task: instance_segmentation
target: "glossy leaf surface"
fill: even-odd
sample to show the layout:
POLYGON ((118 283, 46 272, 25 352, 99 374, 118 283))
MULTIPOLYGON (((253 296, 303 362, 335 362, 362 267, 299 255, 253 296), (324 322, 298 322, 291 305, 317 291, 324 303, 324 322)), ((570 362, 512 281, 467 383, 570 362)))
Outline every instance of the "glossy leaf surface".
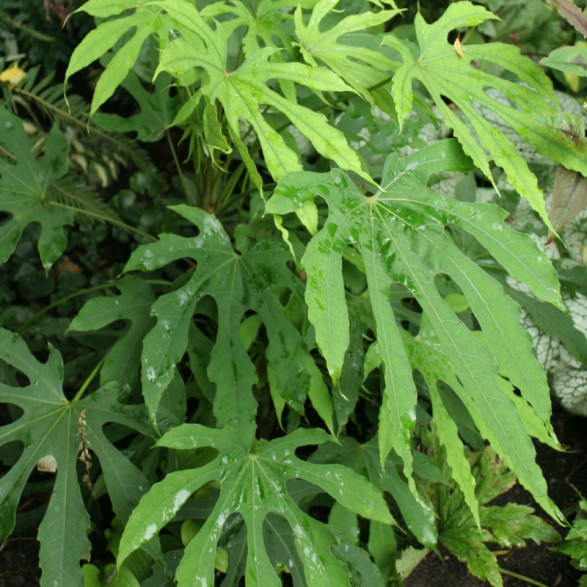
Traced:
POLYGON ((203 467, 172 472, 145 495, 130 518, 120 544, 119 565, 134 550, 157 533, 171 520, 193 493, 210 482, 221 483, 220 494, 211 514, 186 548, 175 577, 180 587, 192 585, 212 585, 214 581, 214 554, 227 523, 236 513, 241 515, 246 525, 247 553, 245 580, 247 585, 279 586, 281 582, 269 557, 272 546, 264 541, 263 525, 269 513, 277 514, 286 520, 292 531, 296 550, 302 562, 307 583, 335 587, 348 584, 348 574, 344 564, 330 555, 330 548, 337 543, 329 528, 303 512, 288 492, 286 481, 294 479, 303 479, 319 487, 347 509, 369 519, 390 525, 393 521, 382 495, 364 478, 344 466, 311 464, 296 457, 295 452, 301 446, 322 444, 331 438, 327 433, 314 429, 300 429, 284 437, 265 443, 247 444, 240 433, 229 427, 216 430, 193 424, 185 424, 168 432, 158 441, 158 445, 185 451, 205 447, 213 447, 219 455, 203 467))
POLYGON ((78 460, 82 457, 87 472, 97 456, 116 515, 123 520, 128 519, 133 506, 148 487, 149 483, 143 473, 124 456, 105 436, 103 426, 110 422, 121 424, 143 434, 150 434, 145 412, 138 406, 126 406, 120 402, 121 388, 116 384, 107 385, 77 401, 68 401, 63 392, 63 362, 59 353, 51 347, 47 363, 38 362, 19 336, 0 328, 0 353, 4 361, 26 376, 29 384, 21 388, 0 383, 0 402, 15 405, 23 410, 23 414, 13 422, 0 427, 0 447, 16 441, 23 449, 19 459, 0 480, 0 540, 4 540, 12 532, 21 494, 35 466, 55 473, 55 482, 47 510, 39 527, 40 563, 43 573, 43 584, 80 586, 84 584, 79 560, 90 560, 90 543, 87 536, 90 529, 90 521, 82 491, 82 481, 78 474, 78 460))
POLYGON ((481 45, 462 45, 458 52, 447 40, 448 35, 457 28, 474 26, 496 17, 484 8, 467 2, 457 2, 450 5, 440 19, 428 25, 420 15, 416 15, 415 24, 418 48, 411 51, 407 44, 392 36, 386 37, 384 41, 401 55, 403 64, 393 76, 392 87, 400 125, 412 110, 413 95, 412 86, 416 80, 422 83, 434 101, 445 122, 449 126, 477 167, 493 182, 489 164, 491 160, 504 169, 510 182, 541 216, 545 222, 549 223, 541 191, 534 176, 523 157, 518 154, 512 141, 488 122, 478 111, 478 105, 492 110, 538 151, 568 168, 587 175, 587 161, 584 150, 565 134, 564 129, 553 126, 550 119, 557 111, 553 106, 556 102, 550 81, 538 66, 522 55, 515 46, 498 43, 488 43, 481 45), (473 65, 474 61, 486 62, 502 67, 516 76, 516 81, 494 76, 473 65), (487 88, 495 88, 500 92, 499 100, 488 96, 487 88), (449 107, 445 100, 452 102, 456 108, 449 107))
POLYGON ((301 298, 304 284, 286 266, 291 258, 285 246, 280 241, 260 241, 242 256, 236 252, 221 224, 216 218, 200 209, 179 204, 172 209, 198 227, 200 233, 193 239, 164 233, 157 243, 141 246, 132 254, 125 271, 135 270, 150 271, 182 258, 195 259, 199 265, 188 282, 177 290, 159 297, 151 309, 158 322, 146 337, 142 357, 142 376, 143 392, 151 418, 155 419, 161 396, 173 378, 175 367, 187 350, 189 324, 199 301, 208 295, 216 301, 218 328, 208 367, 208 376, 216 384, 214 411, 219 427, 237 421, 241 423, 244 435, 252 433, 257 405, 251 389, 257 378, 254 365, 243 346, 239 329, 246 311, 251 310, 261 317, 268 335, 267 359, 276 376, 277 387, 284 400, 294 407, 302 404, 310 387, 312 368, 307 366, 312 360, 301 336, 288 319, 272 288, 276 282, 301 298))
MULTIPOLYGON (((507 213, 493 205, 475 205, 440 197, 425 186, 432 172, 467 170, 470 164, 455 141, 443 141, 403 159, 393 154, 386 164, 381 191, 367 198, 342 171, 334 170, 329 174, 295 173, 281 181, 267 206, 268 212, 284 215, 319 197, 328 203, 328 216, 321 230, 310 240, 302 261, 308 276, 306 290, 309 318, 316 330, 316 338, 334 381, 338 381, 349 340, 349 323, 341 271, 342 253, 347 246, 357 249, 363 259, 378 343, 384 368, 385 386, 379 420, 379 448, 383 460, 393 448, 402 459, 407 478, 412 479, 411 433, 415 423, 416 390, 411 370, 421 366, 410 362, 404 338, 407 334, 398 324, 389 300, 391 283, 401 283, 412 293, 429 321, 435 351, 442 355, 438 378, 451 383, 456 375, 461 384, 455 389, 480 430, 546 510, 558 516, 558 510, 547 496, 546 485, 535 460, 535 450, 527 433, 524 417, 512 396, 499 382, 499 374, 505 375, 521 390, 524 406, 535 413, 549 434, 550 402, 546 378, 533 353, 531 338, 519 324, 520 310, 495 281, 464 254, 451 238, 449 226, 456 225, 478 240, 513 277, 525 282, 536 296, 562 307, 556 276, 546 256, 541 253, 529 237, 509 230, 503 221, 507 213), (446 274, 462 291, 480 327, 480 334, 470 331, 438 292, 436 278, 446 274)), ((421 328, 418 338, 426 334, 421 328)))

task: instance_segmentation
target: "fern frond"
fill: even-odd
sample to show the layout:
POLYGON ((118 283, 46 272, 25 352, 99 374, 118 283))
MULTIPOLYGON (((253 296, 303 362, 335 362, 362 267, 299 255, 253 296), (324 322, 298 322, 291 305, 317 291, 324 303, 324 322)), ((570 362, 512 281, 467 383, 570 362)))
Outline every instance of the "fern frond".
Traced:
POLYGON ((90 191, 75 178, 71 176, 67 176, 52 184, 48 194, 47 198, 52 204, 81 215, 89 219, 108 223, 118 227, 130 233, 141 236, 151 241, 154 240, 154 237, 124 222, 114 210, 104 202, 101 199, 98 195, 90 191))
POLYGON ((149 160, 147 154, 134 143, 123 137, 108 134, 95 127, 88 127, 89 107, 81 96, 74 94, 68 95, 68 102, 65 101, 62 84, 52 84, 53 75, 46 76, 37 82, 40 67, 36 66, 27 71, 27 76, 21 85, 13 89, 13 99, 15 103, 24 107, 36 123, 40 124, 30 105, 35 105, 51 122, 58 123, 61 127, 70 126, 82 132, 88 140, 106 147, 109 151, 120 154, 119 160, 126 166, 129 161, 139 168, 144 169, 149 166, 149 160))

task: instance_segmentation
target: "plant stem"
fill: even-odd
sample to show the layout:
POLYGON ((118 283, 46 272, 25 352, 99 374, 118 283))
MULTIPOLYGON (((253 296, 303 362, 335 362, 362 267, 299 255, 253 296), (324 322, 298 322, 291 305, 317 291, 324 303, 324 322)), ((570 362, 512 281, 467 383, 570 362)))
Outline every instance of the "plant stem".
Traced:
POLYGON ((88 376, 74 397, 69 404, 75 403, 80 399, 99 371, 105 360, 104 356, 96 365, 92 371, 88 376))
POLYGON ((540 582, 523 575, 519 574, 515 572, 504 569, 500 567, 500 573, 504 575, 510 576, 525 582, 531 585, 538 587, 548 587, 548 586, 540 582))
POLYGON ((57 300, 46 306, 37 312, 18 328, 17 333, 20 334, 27 330, 29 326, 35 322, 46 313, 63 303, 82 295, 105 289, 108 289, 116 286, 116 282, 111 282, 79 290, 75 292, 57 300))
POLYGON ((171 139, 170 132, 166 128, 165 133, 168 143, 174 162, 176 168, 185 193, 187 199, 190 204, 194 204, 193 202, 189 202, 189 191, 186 186, 186 183, 184 175, 182 172, 181 166, 178 158, 176 150, 171 139))
POLYGON ((10 18, 6 13, 0 11, 0 21, 13 28, 21 31, 41 41, 48 42, 54 42, 54 37, 49 36, 39 32, 34 29, 23 24, 10 18))

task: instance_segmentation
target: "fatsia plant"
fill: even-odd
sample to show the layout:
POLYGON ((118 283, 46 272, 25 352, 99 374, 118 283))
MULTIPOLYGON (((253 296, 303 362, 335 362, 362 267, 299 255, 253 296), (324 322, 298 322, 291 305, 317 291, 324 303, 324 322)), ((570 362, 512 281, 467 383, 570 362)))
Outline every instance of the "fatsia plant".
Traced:
POLYGON ((384 368, 385 384, 379 421, 379 447, 383 460, 392 448, 403 458, 405 475, 411 478, 410 436, 416 421, 417 390, 411 373, 415 368, 423 372, 441 430, 438 435, 448 446, 448 458, 474 513, 476 509, 471 474, 464 462, 457 431, 444 409, 437 382, 448 383, 469 411, 479 429, 545 509, 558 518, 561 514, 548 497, 529 434, 549 442, 550 397, 546 378, 532 351, 531 338, 519 324, 520 308, 504 294, 502 288, 459 249, 451 238, 450 225, 458 227, 475 237, 511 275, 527 284, 536 296, 562 307, 555 273, 547 259, 527 236, 508 230, 503 222, 506 212, 492 205, 472 205, 441 197, 425 187, 431 173, 468 169, 470 162, 454 141, 442 142, 403 159, 391 154, 381 180, 381 190, 367 198, 343 171, 334 170, 328 174, 305 172, 292 174, 280 182, 266 208, 269 213, 286 214, 319 197, 327 201, 329 212, 321 230, 310 240, 302 261, 308 276, 305 293, 309 318, 316 328, 316 341, 326 360, 331 377, 337 383, 349 342, 348 316, 341 267, 344 250, 349 246, 358 249, 367 281, 372 311, 375 319, 378 349, 384 368), (403 283, 422 307, 424 319, 415 337, 399 327, 388 299, 392 282, 403 283), (459 287, 481 328, 476 333, 467 328, 440 293, 435 279, 446 275, 459 287), (521 391, 522 398, 514 396, 512 384, 521 391), (545 268, 537 279, 536 266, 545 268))
MULTIPOLYGON (((471 531, 481 530, 484 511, 462 438, 483 438, 553 519, 562 520, 535 459, 534 439, 557 446, 551 426, 548 383, 520 320, 520 307, 503 291, 504 274, 524 284, 535 299, 563 309, 555 270, 530 238, 508 228, 502 208, 461 201, 435 193, 433 182, 447 175, 478 170, 493 182, 491 162, 503 168, 511 184, 548 221, 538 183, 511 140, 477 111, 477 104, 492 112, 530 144, 570 170, 586 172, 582 142, 571 139, 560 126, 550 82, 537 66, 509 45, 448 43, 448 34, 493 18, 490 12, 469 2, 453 2, 436 24, 415 18, 415 44, 395 34, 390 21, 401 12, 393 2, 362 2, 263 0, 256 2, 194 2, 190 0, 89 0, 80 9, 99 21, 72 55, 66 79, 99 60, 102 68, 89 113, 103 128, 133 131, 145 142, 166 135, 179 178, 169 177, 170 207, 158 239, 133 250, 114 294, 89 300, 68 328, 77 337, 126 321, 128 329, 112 328, 104 360, 86 379, 99 376, 101 388, 64 395, 61 359, 52 347, 45 365, 32 356, 21 339, 3 330, 0 397, 25 411, 0 431, 0 441, 26 445, 2 480, 4 537, 12 530, 15 506, 29 472, 45 457, 57 473, 55 491, 40 532, 45 585, 66 568, 68 585, 82 584, 78 560, 87 556, 86 521, 74 464, 81 454, 83 465, 99 462, 86 479, 101 474, 115 513, 126 525, 117 552, 117 566, 128 578, 136 551, 143 547, 156 562, 150 582, 167 572, 183 585, 213 585, 216 569, 225 572, 226 585, 279 585, 279 573, 290 573, 294 585, 378 585, 393 575, 394 520, 386 496, 416 538, 432 548, 438 539, 430 501, 422 491, 416 436, 431 416, 451 474, 470 513, 471 531), (409 115, 427 99, 412 88, 418 81, 455 136, 420 149, 394 134, 394 151, 386 142, 387 129, 413 128, 409 115), (105 430, 122 443, 125 430, 110 423, 133 429, 140 435, 157 437, 157 447, 143 463, 155 482, 135 506, 148 478, 113 447, 105 430), (374 121, 374 112, 387 123, 377 128, 377 163, 362 158, 342 130, 355 113, 374 121), (124 120, 97 112, 121 87, 134 92, 140 112, 124 120), (65 552, 73 507, 81 519, 75 550, 65 552), (173 127, 180 128, 187 145, 179 159, 173 127), (144 87, 146 65, 156 82, 154 93, 144 87), (340 451, 323 447, 330 440, 340 443, 340 451), (460 413, 471 419, 471 430, 465 429, 460 413), (31 383, 18 388, 18 372, 31 383), (232 200, 230 210, 213 199, 232 200), (303 152, 301 134, 312 147, 303 152)), ((34 158, 29 140, 10 114, 0 112, 11 133, 1 139, 12 153, 0 162, 0 210, 12 214, 0 228, 12 251, 26 223, 41 223, 40 252, 47 270, 63 250, 69 213, 46 203, 48 191, 66 172, 67 141, 56 129, 48 135, 44 158, 34 158), (19 168, 27 169, 36 186, 18 191, 19 168)))
POLYGON ((134 550, 151 538, 172 518, 194 492, 211 482, 221 482, 221 490, 213 511, 188 545, 175 576, 180 585, 212 585, 214 580, 214 553, 224 528, 235 514, 240 514, 246 523, 247 545, 245 580, 252 585, 277 586, 282 584, 275 570, 277 564, 293 566, 293 561, 275 559, 276 548, 264 537, 264 525, 269 514, 281 515, 289 524, 294 546, 301 559, 306 581, 334 587, 347 583, 348 571, 344 562, 332 556, 329 549, 337 543, 328 527, 302 511, 287 489, 287 480, 298 479, 313 483, 349 510, 369 519, 389 525, 394 521, 381 494, 363 477, 341 465, 317 465, 297 458, 295 452, 299 447, 324 443, 331 437, 320 429, 299 429, 286 436, 266 443, 247 439, 238 428, 211 429, 195 424, 185 424, 168 432, 158 441, 158 445, 181 450, 210 447, 217 451, 217 456, 203 467, 178 471, 168 475, 143 498, 131 517, 120 544, 119 565, 134 550))
MULTIPOLYGON (((43 585, 79 585, 81 580, 80 560, 90 560, 91 545, 87 535, 90 529, 90 518, 80 482, 83 478, 86 491, 93 494, 93 484, 90 477, 90 469, 98 459, 106 488, 117 516, 126 521, 133 507, 150 485, 145 475, 114 446, 103 430, 106 423, 116 423, 147 436, 151 434, 143 405, 127 405, 127 396, 119 384, 114 381, 84 396, 91 379, 81 387, 72 399, 66 398, 63 388, 63 359, 57 350, 51 348, 46 363, 39 363, 19 335, 0 328, 0 355, 5 362, 27 378, 28 385, 0 383, 0 401, 18 408, 23 412, 13 423, 0 427, 0 447, 20 445, 19 455, 12 467, 0 480, 0 540, 4 541, 12 532, 20 496, 34 468, 56 475, 50 501, 39 528, 40 564, 43 570, 43 585)), ((154 546, 149 552, 158 556, 154 546)))
POLYGON ((262 319, 268 337, 267 352, 268 368, 274 373, 273 384, 275 396, 301 412, 307 394, 316 408, 332 430, 332 408, 324 397, 321 372, 315 367, 306 342, 288 318, 278 296, 284 289, 300 299, 303 295, 303 284, 288 267, 291 257, 282 242, 273 240, 261 241, 242 255, 235 251, 221 223, 213 216, 197 208, 181 205, 172 208, 199 228, 199 235, 189 238, 164 233, 157 243, 141 246, 132 255, 125 269, 151 271, 177 259, 192 258, 197 262, 197 269, 185 285, 161 297, 153 304, 152 311, 158 322, 145 338, 142 356, 142 382, 144 398, 152 420, 157 425, 157 410, 163 394, 172 380, 176 366, 187 352, 190 341, 190 325, 199 301, 206 297, 214 298, 217 307, 218 329, 206 373, 215 385, 214 414, 218 425, 237 424, 242 435, 250 439, 254 436, 257 405, 253 392, 257 377, 254 365, 244 347, 239 327, 247 311, 253 311, 262 319), (279 290, 273 291, 278 283, 279 290))
POLYGON ((0 226, 0 263, 6 262, 14 252, 25 230, 31 224, 39 224, 38 251, 44 270, 48 272, 67 246, 66 226, 73 223, 76 214, 111 223, 125 229, 132 230, 131 226, 126 225, 111 208, 104 204, 96 195, 86 188, 75 174, 69 173, 68 157, 70 146, 64 134, 55 124, 42 143, 43 150, 40 157, 34 148, 39 146, 30 140, 20 119, 0 105, 0 121, 3 131, 0 137, 0 212, 10 215, 10 219, 0 226))
POLYGON ((418 47, 411 46, 392 35, 386 36, 383 42, 392 47, 401 55, 403 63, 393 76, 392 87, 400 125, 412 109, 412 85, 416 80, 422 83, 433 99, 445 122, 449 126, 477 167, 493 182, 489 164, 491 159, 506 172, 508 179, 521 196, 526 198, 547 224, 549 223, 542 195, 534 175, 523 158, 518 154, 512 141, 488 122, 479 112, 479 106, 492 110, 538 151, 570 169, 587 175, 585 148, 582 142, 576 143, 556 119, 555 98, 550 81, 541 69, 537 67, 513 45, 494 43, 478 45, 461 44, 459 37, 451 45, 446 37, 458 27, 477 25, 496 16, 482 7, 464 1, 451 4, 437 22, 428 25, 419 14, 414 21, 418 47), (495 76, 482 69, 484 62, 501 68, 513 78, 495 76), (500 92, 494 97, 487 91, 493 87, 500 92), (452 109, 445 99, 457 107, 452 109))

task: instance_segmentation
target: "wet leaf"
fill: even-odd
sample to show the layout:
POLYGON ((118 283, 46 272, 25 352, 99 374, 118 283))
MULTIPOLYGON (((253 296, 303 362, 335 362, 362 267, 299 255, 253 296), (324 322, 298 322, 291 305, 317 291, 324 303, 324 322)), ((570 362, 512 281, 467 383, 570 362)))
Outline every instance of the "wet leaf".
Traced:
POLYGON ((326 65, 364 97, 371 100, 367 89, 380 83, 387 78, 389 69, 394 68, 396 64, 382 53, 378 46, 376 36, 363 34, 367 29, 386 23, 403 11, 398 9, 373 12, 368 10, 359 14, 353 14, 340 19, 335 25, 327 28, 324 23, 332 14, 340 0, 321 0, 315 4, 307 24, 303 23, 302 6, 298 6, 295 12, 295 31, 300 43, 303 58, 309 65, 316 66, 318 61, 326 65), (356 39, 360 34, 360 44, 356 39))
POLYGON ((479 105, 492 110, 536 150, 568 168, 587 175, 587 161, 583 144, 578 144, 562 130, 550 124, 550 118, 558 113, 553 106, 556 102, 550 80, 535 63, 521 54, 517 46, 499 43, 486 43, 481 45, 461 44, 461 56, 447 40, 449 33, 460 27, 471 27, 497 17, 481 6, 475 6, 468 1, 452 3, 437 22, 428 25, 418 13, 415 24, 418 47, 413 49, 401 39, 391 36, 385 37, 384 43, 395 49, 402 56, 403 64, 392 77, 392 88, 400 125, 412 110, 413 95, 412 86, 416 80, 422 83, 434 101, 445 122, 453 131, 467 154, 493 184, 489 162, 493 161, 505 171, 509 181, 540 215, 548 226, 549 221, 545 208, 543 195, 533 174, 511 140, 479 114, 479 105), (500 66, 518 77, 515 81, 492 75, 474 66, 475 61, 483 61, 500 66), (489 87, 499 91, 498 100, 487 93, 489 87), (512 103, 499 99, 504 96, 512 103), (454 104, 454 110, 447 102, 454 104))
POLYGON ((145 338, 142 356, 142 377, 143 393, 151 417, 155 422, 158 405, 175 372, 175 367, 187 351, 189 326, 198 302, 208 295, 215 300, 218 314, 218 330, 207 370, 209 378, 216 384, 214 412, 219 427, 234 421, 241 422, 243 436, 255 431, 255 416, 257 405, 252 388, 257 378, 255 367, 243 345, 239 327, 247 310, 252 310, 261 317, 268 335, 267 356, 269 366, 276 375, 277 393, 295 409, 300 409, 310 388, 313 369, 308 366, 313 360, 298 330, 292 325, 272 288, 277 282, 296 296, 302 297, 303 284, 287 266, 291 258, 285 245, 279 241, 260 241, 243 255, 236 253, 225 230, 216 218, 200 209, 182 205, 171 208, 198 227, 200 232, 194 239, 163 233, 157 243, 140 246, 132 255, 124 270, 151 271, 181 258, 195 259, 199 266, 186 284, 171 293, 160 296, 151 309, 158 322, 145 338))
POLYGON ((142 434, 149 435, 149 426, 143 409, 139 406, 127 406, 120 402, 122 391, 118 384, 109 384, 79 400, 68 401, 63 392, 63 361, 58 351, 51 347, 46 364, 38 362, 18 335, 0 328, 0 354, 4 361, 25 375, 30 383, 25 388, 0 384, 0 402, 19 406, 24 412, 18 419, 0 428, 0 447, 12 442, 20 443, 23 449, 21 456, 0 480, 0 540, 6 539, 13 530, 20 497, 31 473, 40 461, 50 461, 55 472, 55 481, 47 509, 39 528, 40 564, 43 571, 42 582, 47 585, 83 586, 80 559, 89 560, 90 544, 87 536, 90 530, 90 520, 81 490, 84 483, 91 492, 92 488, 89 479, 81 480, 78 474, 78 460, 82 461, 86 473, 93 467, 100 466, 114 511, 120 519, 127 520, 133 507, 149 486, 146 476, 109 441, 103 430, 105 423, 114 422, 130 428, 142 434))
POLYGON ((303 564, 303 571, 308 584, 337 587, 348 584, 348 573, 345 565, 332 556, 329 549, 336 544, 336 539, 327 526, 302 511, 288 492, 286 482, 291 479, 303 479, 317 486, 346 508, 366 518, 388 524, 393 522, 382 494, 365 479, 346 467, 338 465, 318 465, 299 459, 294 452, 301 446, 322 444, 332 437, 318 429, 299 429, 285 437, 265 443, 247 442, 240 431, 227 427, 219 431, 195 424, 185 424, 168 432, 158 441, 158 445, 185 451, 208 446, 218 450, 218 456, 204 467, 170 473, 147 493, 133 513, 121 540, 118 562, 119 567, 130 553, 161 530, 175 515, 195 491, 211 482, 220 483, 220 493, 213 511, 196 535, 187 546, 176 575, 179 587, 214 584, 214 554, 230 517, 240 513, 246 526, 247 552, 245 579, 247 584, 277 587, 281 582, 268 555, 269 545, 265 543, 263 525, 269 514, 277 514, 285 520, 291 529, 296 551, 303 564))
MULTIPOLYGON (((449 225, 456 225, 478 240, 511 275, 527 284, 536 296, 562 308, 555 270, 529 237, 509 230, 504 222, 507 213, 496 206, 468 204, 439 196, 425 186, 429 175, 443 171, 465 171, 471 167, 455 140, 441 142, 403 159, 394 154, 388 159, 378 194, 367 198, 342 171, 334 170, 327 174, 303 172, 290 174, 279 183, 266 211, 284 215, 319 197, 328 204, 328 216, 321 230, 310 240, 302 261, 307 274, 306 295, 309 317, 316 330, 316 339, 334 382, 339 379, 349 341, 349 320, 341 271, 343 250, 350 245, 357 249, 363 259, 380 354, 384 367, 385 386, 379 420, 379 449, 384 460, 392 448, 401 458, 413 492, 417 496, 412 476, 411 435, 415 425, 416 390, 412 376, 413 369, 425 368, 426 362, 410 362, 405 338, 411 336, 399 325, 390 302, 390 288, 393 283, 403 284, 418 302, 428 320, 432 348, 443 358, 436 365, 439 380, 454 382, 455 390, 483 435, 488 439, 542 506, 557 518, 561 515, 547 495, 546 484, 535 461, 535 451, 525 425, 529 411, 542 423, 542 437, 550 436, 550 395, 545 375, 533 352, 531 338, 520 325, 520 307, 504 294, 502 287, 462 252, 450 237, 449 225), (486 341, 467 328, 437 289, 436 276, 447 275, 462 291, 486 341), (503 387, 498 376, 505 375, 523 393, 519 406, 510 388, 503 387)), ((426 333, 422 326, 417 340, 426 333)))

